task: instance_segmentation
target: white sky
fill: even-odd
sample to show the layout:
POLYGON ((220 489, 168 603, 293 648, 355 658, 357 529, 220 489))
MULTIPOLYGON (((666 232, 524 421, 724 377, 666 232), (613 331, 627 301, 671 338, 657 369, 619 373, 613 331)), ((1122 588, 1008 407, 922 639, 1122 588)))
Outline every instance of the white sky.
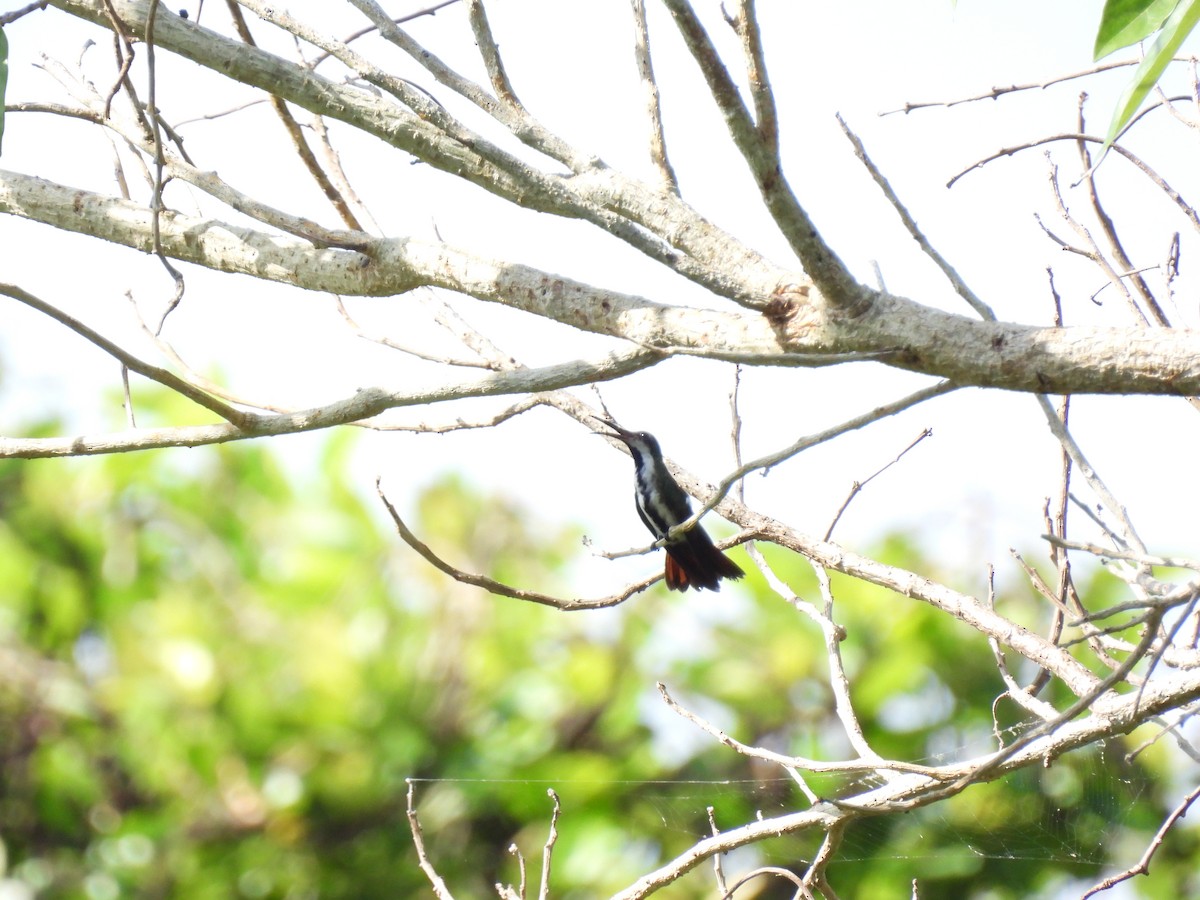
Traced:
MULTIPOLYGON (((876 260, 892 292, 969 315, 969 311, 917 249, 856 160, 832 116, 842 112, 935 244, 1004 320, 1048 324, 1053 313, 1044 269, 1054 266, 1069 323, 1125 323, 1119 303, 1095 306, 1088 297, 1103 284, 1099 271, 1063 254, 1038 230, 1034 210, 1066 236, 1052 209, 1041 150, 996 162, 947 191, 949 177, 999 148, 1074 128, 1077 95, 1086 86, 1090 132, 1101 134, 1130 70, 992 101, 879 118, 907 102, 964 98, 1001 84, 1036 82, 1087 67, 1100 3, 889 2, 823 3, 759 0, 782 123, 786 171, 803 204, 859 278, 873 283, 876 260)), ((988 561, 1015 578, 1006 548, 1036 549, 1044 498, 1055 491, 1059 455, 1032 398, 970 389, 810 452, 748 485, 748 501, 806 531, 822 533, 854 481, 869 477, 929 425, 935 435, 865 491, 840 524, 836 538, 857 550, 894 528, 916 529, 939 557, 982 578, 988 561)), ((279 404, 316 405, 374 383, 391 386, 438 375, 346 333, 330 298, 188 268, 188 294, 165 334, 198 370, 223 372, 238 392, 279 404)), ((364 434, 360 470, 364 492, 378 475, 402 499, 447 469, 464 471, 477 485, 518 493, 546 523, 581 521, 601 547, 620 550, 646 541, 629 496, 632 480, 627 461, 562 417, 536 411, 492 431, 435 436, 364 434)), ((453 243, 665 302, 724 304, 581 224, 508 210, 494 198, 337 127, 333 136, 356 187, 386 235, 440 236, 453 243)), ((627 4, 498 0, 487 7, 517 93, 544 123, 613 164, 646 175, 642 103, 633 68, 627 4)), ((1156 551, 1192 553, 1200 415, 1177 399, 1077 398, 1073 415, 1076 436, 1156 551)), ((170 296, 171 282, 155 259, 0 216, 0 277, 48 299, 153 359, 134 327, 126 290, 153 312, 170 296)), ((789 259, 665 15, 651 0, 651 38, 664 97, 667 137, 686 200, 774 260, 789 259)), ((121 427, 123 410, 98 398, 120 384, 116 364, 31 311, 0 301, 0 434, 36 411, 58 412, 83 432, 121 427)), ((733 370, 713 363, 675 361, 601 389, 622 424, 656 432, 668 454, 713 482, 730 468, 728 401, 733 370)), ((926 381, 876 364, 820 370, 754 370, 744 376, 745 456, 755 457, 904 394, 926 381)), ((197 164, 291 212, 338 224, 287 148, 278 125, 262 105, 220 120, 194 122, 182 128, 197 164)), ((112 145, 95 127, 16 113, 8 118, 0 167, 114 194, 112 145)), ((1185 232, 1176 323, 1195 325, 1194 235, 1173 208, 1115 160, 1101 173, 1111 209, 1138 265, 1161 262, 1173 231, 1185 232)), ((47 10, 12 25, 9 102, 60 95, 47 73, 32 66, 42 52, 73 68, 88 37, 101 41, 84 56, 84 68, 103 91, 111 78, 110 46, 98 31, 47 10)), ((463 313, 524 361, 535 364, 593 355, 611 344, 466 300, 463 313)), ((192 64, 160 60, 159 103, 176 120, 228 109, 254 94, 225 84, 192 64)), ((480 77, 463 10, 452 8, 407 26, 413 34, 471 77, 480 77)), ((1182 163, 1192 138, 1173 125, 1148 131, 1133 143, 1190 200, 1200 197, 1195 166, 1182 163)), ((415 297, 348 301, 362 323, 408 342, 432 333, 415 297)), ((343 36, 361 23, 339 3, 298 0, 289 9, 343 36)), ((657 561, 596 562, 580 573, 599 594, 657 561)), ((235 221, 235 215, 176 185, 167 201, 183 210, 235 221)), ((439 421, 505 405, 501 402, 399 414, 398 419, 439 421)), ((310 463, 317 435, 276 441, 300 467, 310 463)), ((736 69, 736 46, 706 0, 697 3, 736 69)), ((1075 148, 1063 143, 1052 151, 1068 182, 1074 175, 1075 148)), ((362 41, 359 50, 390 66, 399 58, 376 41, 362 41)), ((283 55, 294 51, 251 18, 256 37, 283 55)), ((227 31, 223 6, 210 2, 201 24, 227 31)), ((1067 199, 1081 213, 1086 199, 1077 188, 1067 199)), ((420 4, 390 4, 396 14, 420 4)))

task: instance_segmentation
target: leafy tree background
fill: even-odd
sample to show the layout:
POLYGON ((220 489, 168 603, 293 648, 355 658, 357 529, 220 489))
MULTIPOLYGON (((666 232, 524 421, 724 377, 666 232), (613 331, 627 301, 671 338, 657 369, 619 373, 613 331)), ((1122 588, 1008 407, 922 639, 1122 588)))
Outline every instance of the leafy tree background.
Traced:
MULTIPOLYGON (((615 608, 573 615, 491 596, 435 572, 400 544, 377 499, 364 491, 355 432, 329 434, 308 469, 287 466, 263 443, 57 461, 0 459, 0 897, 299 897, 421 896, 430 889, 419 869, 404 809, 411 789, 431 859, 459 896, 492 896, 494 882, 518 883, 517 846, 534 877, 551 820, 550 788, 562 802, 554 858, 553 895, 605 896, 687 849, 710 831, 796 810, 804 804, 780 768, 736 754, 670 712, 656 683, 737 739, 782 753, 844 759, 848 753, 829 687, 827 649, 818 630, 755 574, 720 596, 666 596, 659 588, 615 608)), ((1149 845, 1164 816, 1179 801, 1180 758, 1154 726, 978 786, 928 808, 853 823, 829 875, 845 897, 908 897, 912 879, 924 898, 1074 896, 1149 845)), ((852 636, 841 648, 870 745, 891 759, 940 764, 1020 735, 1029 721, 1007 700, 995 701, 1003 686, 980 633, 906 597, 835 575, 838 623, 852 636)), ((424 487, 405 516, 429 543, 467 570, 573 597, 588 551, 580 527, 543 520, 517 493, 484 491, 451 475, 424 487)), ((949 565, 943 548, 919 544, 930 506, 914 512, 912 529, 857 548, 882 562, 984 596, 977 557, 949 565)), ((283 405, 308 392, 344 397, 362 384, 361 372, 315 366, 310 345, 280 340, 265 356, 283 405)), ((1154 898, 1198 895, 1195 827, 1177 828, 1151 869, 1125 888, 1154 898)), ((222 303, 254 322, 226 277, 189 270, 192 297, 171 322, 186 341, 208 313, 223 326, 222 303)), ((785 837, 738 850, 725 863, 733 872, 765 864, 802 872, 818 851, 817 837, 785 837)), ((1008 619, 1044 629, 1048 609, 1022 579, 1000 578, 994 603, 1008 619)), ((200 419, 177 397, 136 389, 140 428, 179 428, 200 419)), ((10 410, 36 407, 10 383, 2 398, 6 429, 29 437, 70 434, 79 421, 16 422, 10 410)), ((1074 571, 1091 610, 1122 602, 1130 586, 1093 567, 1074 571)), ((798 554, 763 548, 778 574, 803 598, 820 596, 812 569, 798 554)), ((272 336, 270 299, 258 325, 197 339, 204 352, 244 340, 249 358, 272 336)), ((803 383, 806 403, 844 410, 862 384, 840 393, 824 372, 803 383)), ((684 899, 716 894, 708 863, 663 892, 684 899)), ((807 776, 823 798, 877 783, 863 776, 807 776)), ((1016 292, 1005 314, 1045 318, 1045 292, 1016 292)), ((794 884, 765 873, 738 896, 794 896, 794 884)), ((860 215, 844 245, 858 257, 876 241, 858 231, 884 217, 860 215)), ((648 394, 699 368, 675 368, 624 388, 648 394)), ((105 396, 92 421, 122 429, 121 397, 105 396)), ((766 389, 755 398, 767 422, 794 397, 766 389)), ((562 448, 535 448, 523 462, 546 477, 562 448)), ((555 256, 520 230, 497 227, 488 215, 462 217, 555 256)), ((1076 697, 1054 680, 1042 698, 1061 710, 1076 697)), ((551 360, 531 327, 521 359, 551 360)), ((1186 329, 1161 329, 1176 352, 1187 347, 1186 329)), ((975 434, 962 446, 1021 450, 975 434)), ((1046 548, 1028 531, 1027 558, 1039 565, 1046 548)), ((841 492, 834 479, 812 477, 804 489, 841 492)), ((1080 645, 1072 651, 1101 676, 1108 672, 1080 645)), ((1124 316, 1119 303, 1095 310, 1099 322, 1124 316)), ((1029 397, 989 398, 995 411, 1029 397)), ((624 463, 603 474, 622 488, 624 463)), ((871 387, 896 385, 894 369, 871 387)), ((333 342, 326 320, 308 320, 333 342)))
MULTIPOLYGON (((536 864, 548 823, 550 787, 563 802, 553 879, 558 897, 592 897, 623 887, 659 856, 682 851, 706 831, 708 805, 719 824, 787 808, 796 801, 791 781, 702 737, 682 746, 646 712, 659 701, 646 687, 659 680, 737 734, 767 746, 836 757, 819 637, 751 573, 746 590, 705 603, 655 590, 617 609, 573 615, 497 598, 452 582, 399 545, 372 498, 358 495, 346 473, 355 437, 336 433, 327 440, 317 477, 288 475, 265 444, 76 460, 0 462, 0 651, 6 673, 0 698, 0 818, 10 894, 18 881, 45 897, 413 897, 429 889, 415 862, 404 812, 406 779, 414 777, 428 848, 443 875, 467 896, 485 896, 494 882, 517 880, 510 843, 536 864)), ((1152 834, 1163 814, 1166 758, 1153 747, 1127 764, 1119 741, 967 792, 942 808, 860 825, 846 837, 852 850, 833 872, 848 897, 888 898, 917 876, 923 897, 1046 897, 1152 834)), ((995 664, 949 619, 921 607, 894 616, 895 596, 846 581, 842 623, 854 634, 855 697, 872 743, 890 755, 919 761, 990 735, 995 664), (897 710, 898 697, 927 705, 932 680, 945 705, 933 711, 897 710)), ((508 497, 482 496, 449 477, 423 491, 414 514, 421 532, 481 572, 552 585, 582 552, 577 528, 554 531, 508 497)), ((1190 896, 1196 889, 1195 830, 1183 830, 1139 887, 1143 896, 1190 896)), ((817 849, 811 840, 781 839, 762 847, 765 863, 793 867, 817 849)), ((881 558, 916 568, 932 564, 899 534, 878 551, 881 558)), ((672 887, 670 896, 712 896, 706 869, 672 887)), ((781 571, 815 591, 803 567, 776 554, 781 571)), ((763 884, 761 896, 790 896, 791 886, 763 884)))

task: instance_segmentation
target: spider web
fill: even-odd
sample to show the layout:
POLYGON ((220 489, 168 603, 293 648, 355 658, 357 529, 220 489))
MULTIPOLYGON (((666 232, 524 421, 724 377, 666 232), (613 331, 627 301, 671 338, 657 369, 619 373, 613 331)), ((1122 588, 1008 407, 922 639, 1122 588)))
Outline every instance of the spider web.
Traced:
MULTIPOLYGON (((990 784, 974 785, 956 797, 905 813, 865 819, 852 824, 846 831, 827 874, 842 897, 910 896, 913 879, 918 880, 922 900, 944 897, 1017 898, 1011 886, 1042 879, 1036 897, 1079 897, 1081 889, 1134 862, 1162 820, 1162 811, 1154 806, 1151 780, 1125 760, 1126 746, 1115 741, 1065 755, 1048 767, 1027 767, 990 784), (864 880, 891 885, 886 895, 869 890, 864 880)), ((427 784, 468 794, 468 805, 477 808, 524 790, 542 811, 525 829, 544 840, 549 820, 548 788, 561 799, 560 835, 599 827, 594 817, 581 815, 601 796, 617 798, 621 844, 599 840, 590 852, 602 859, 612 853, 594 885, 617 890, 712 834, 712 823, 725 832, 755 820, 803 810, 808 806, 792 779, 764 766, 763 777, 648 781, 432 779, 427 784)), ((824 835, 814 832, 766 840, 724 856, 722 864, 728 882, 760 866, 777 866, 803 875, 824 835)), ((847 797, 883 783, 877 775, 858 776, 808 776, 809 785, 822 797, 847 797)), ((663 892, 663 897, 716 896, 711 862, 663 892)), ((919 761, 934 766, 965 758, 967 747, 919 761)), ((1105 894, 1107 900, 1133 895, 1117 890, 1105 894)), ((744 896, 775 897, 766 887, 759 895, 747 890, 744 896)), ((527 854, 540 853, 540 846, 529 846, 527 854)), ((793 896, 795 885, 777 896, 793 896)), ((752 770, 760 764, 746 760, 752 770)))

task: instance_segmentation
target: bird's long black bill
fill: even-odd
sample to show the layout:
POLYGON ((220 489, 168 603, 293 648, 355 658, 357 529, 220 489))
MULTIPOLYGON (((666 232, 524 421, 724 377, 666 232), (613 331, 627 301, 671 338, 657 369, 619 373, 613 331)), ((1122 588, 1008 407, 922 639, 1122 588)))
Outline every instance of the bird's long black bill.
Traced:
POLYGON ((608 432, 600 431, 593 432, 593 434, 618 439, 627 442, 627 437, 630 433, 613 422, 596 416, 591 416, 592 419, 601 425, 612 430, 608 432))

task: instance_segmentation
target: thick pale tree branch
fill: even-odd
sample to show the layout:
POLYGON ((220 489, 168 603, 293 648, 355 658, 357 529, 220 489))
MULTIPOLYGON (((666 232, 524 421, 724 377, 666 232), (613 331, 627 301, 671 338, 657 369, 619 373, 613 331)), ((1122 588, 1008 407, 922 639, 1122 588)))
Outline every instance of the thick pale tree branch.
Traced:
MULTIPOLYGON (((393 295, 421 285, 436 285, 544 315, 571 326, 626 339, 656 349, 756 364, 821 365, 860 355, 961 384, 1050 393, 1111 392, 1191 395, 1200 393, 1200 334, 1182 330, 1056 329, 974 321, 928 308, 906 299, 841 283, 835 258, 804 259, 809 267, 834 266, 818 280, 837 287, 839 303, 830 305, 800 273, 778 268, 705 220, 679 198, 623 176, 600 164, 571 175, 542 172, 496 149, 409 86, 387 83, 413 108, 409 109, 167 14, 156 25, 155 44, 327 116, 340 119, 527 208, 585 218, 716 293, 764 311, 766 315, 686 311, 581 285, 562 277, 513 264, 478 259, 445 246, 400 239, 364 244, 363 234, 312 229, 312 241, 366 249, 367 253, 339 252, 223 224, 166 213, 157 221, 159 247, 173 258, 346 295, 393 295)), ((134 205, 11 174, 0 176, 0 209, 145 250, 154 245, 155 219, 134 205)), ((705 35, 685 6, 670 6, 728 116, 737 143, 762 176, 775 154, 760 134, 705 35)), ((105 25, 104 4, 82 0, 54 0, 57 7, 105 25)), ((144 26, 145 2, 122 0, 113 6, 134 35, 144 26)), ((782 180, 771 189, 785 207, 796 202, 782 180)), ((376 71, 357 55, 343 60, 376 71)))
MULTIPOLYGON (((572 327, 625 339, 656 350, 762 365, 823 365, 866 357, 961 384, 1043 393, 1109 393, 1200 394, 1200 331, 1177 329, 1072 327, 1055 328, 982 321, 927 308, 904 298, 881 294, 865 316, 847 317, 823 314, 802 289, 782 288, 772 313, 728 312, 671 306, 595 287, 523 265, 486 259, 443 243, 404 238, 378 239, 361 233, 322 231, 322 236, 345 244, 364 246, 365 252, 314 247, 310 242, 165 210, 160 216, 159 243, 167 256, 212 268, 349 296, 389 296, 433 285, 545 317, 572 327)), ((147 251, 153 248, 152 212, 137 203, 0 170, 0 211, 147 251)))
MULTIPOLYGON (((339 59, 364 78, 376 81, 411 105, 410 109, 358 87, 330 80, 303 66, 203 28, 171 14, 157 18, 155 44, 229 78, 256 87, 327 118, 342 121, 420 159, 525 208, 589 221, 711 291, 749 305, 765 305, 779 274, 746 290, 748 277, 731 278, 728 272, 743 269, 752 276, 770 268, 758 253, 702 218, 679 198, 623 176, 596 160, 593 166, 573 174, 538 170, 457 121, 428 95, 384 71, 274 7, 246 4, 324 50, 336 49, 339 59)), ((111 5, 131 34, 143 36, 149 4, 146 0, 55 0, 51 5, 105 28, 110 27, 106 6, 111 5)))

